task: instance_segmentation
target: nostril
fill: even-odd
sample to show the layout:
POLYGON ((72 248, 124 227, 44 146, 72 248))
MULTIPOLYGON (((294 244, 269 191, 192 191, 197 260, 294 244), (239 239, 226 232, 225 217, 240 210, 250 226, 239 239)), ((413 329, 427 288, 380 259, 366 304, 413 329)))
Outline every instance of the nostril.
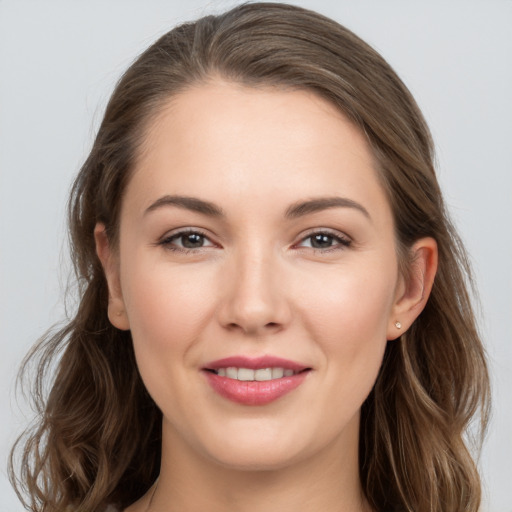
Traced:
POLYGON ((250 325, 247 321, 247 324, 234 322, 231 322, 225 326, 229 330, 236 330, 240 329, 246 333, 256 333, 258 332, 262 333, 266 330, 270 330, 273 331, 277 330, 281 328, 281 324, 277 322, 271 322, 259 325, 255 324, 250 325))

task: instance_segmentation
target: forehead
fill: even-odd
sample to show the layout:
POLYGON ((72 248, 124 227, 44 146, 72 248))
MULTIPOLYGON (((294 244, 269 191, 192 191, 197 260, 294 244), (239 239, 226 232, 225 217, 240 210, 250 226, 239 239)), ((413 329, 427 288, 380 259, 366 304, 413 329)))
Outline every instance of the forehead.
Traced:
POLYGON ((236 197, 264 198, 271 191, 284 201, 293 202, 298 196, 335 195, 366 195, 383 195, 377 175, 375 162, 366 137, 336 107, 316 94, 308 91, 249 87, 219 80, 210 83, 197 85, 172 97, 151 121, 148 127, 143 148, 127 192, 139 196, 146 195, 146 202, 163 193, 202 196, 207 196, 208 200, 227 200, 236 197))

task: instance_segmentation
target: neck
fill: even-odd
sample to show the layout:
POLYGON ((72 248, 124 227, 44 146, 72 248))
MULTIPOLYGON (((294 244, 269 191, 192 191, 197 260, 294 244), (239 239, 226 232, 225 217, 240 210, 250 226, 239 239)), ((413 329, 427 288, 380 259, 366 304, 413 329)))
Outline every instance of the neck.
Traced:
POLYGON ((178 440, 172 428, 164 424, 163 435, 162 466, 157 488, 149 507, 151 490, 145 500, 150 512, 190 512, 201 510, 212 512, 224 512, 234 510, 238 512, 260 512, 267 509, 288 512, 369 512, 370 508, 363 496, 359 479, 357 441, 357 431, 355 442, 343 445, 337 440, 312 457, 276 469, 252 470, 226 467, 205 457, 178 440))

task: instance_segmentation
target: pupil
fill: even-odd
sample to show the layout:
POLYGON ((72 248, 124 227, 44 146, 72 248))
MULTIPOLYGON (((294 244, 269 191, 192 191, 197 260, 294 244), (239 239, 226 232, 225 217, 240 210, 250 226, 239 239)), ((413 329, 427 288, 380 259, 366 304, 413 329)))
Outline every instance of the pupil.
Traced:
POLYGON ((312 246, 315 248, 323 248, 330 247, 332 243, 332 236, 324 234, 318 234, 313 236, 312 241, 312 246))
POLYGON ((191 233, 182 237, 182 243, 185 248, 194 248, 201 247, 203 244, 203 236, 198 234, 191 233))

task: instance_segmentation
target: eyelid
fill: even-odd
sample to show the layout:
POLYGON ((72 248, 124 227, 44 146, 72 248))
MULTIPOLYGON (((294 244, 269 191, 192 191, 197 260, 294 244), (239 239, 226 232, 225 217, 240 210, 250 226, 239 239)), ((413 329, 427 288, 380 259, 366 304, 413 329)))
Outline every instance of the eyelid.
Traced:
MULTIPOLYGON (((161 237, 155 244, 174 251, 186 253, 187 252, 198 252, 204 249, 215 247, 221 247, 201 228, 190 226, 173 229, 161 237), (173 241, 188 234, 198 234, 208 241, 208 245, 194 248, 181 247, 178 245, 172 245, 173 241)), ((345 249, 351 245, 352 239, 345 233, 335 229, 318 227, 314 228, 302 233, 298 241, 292 245, 292 248, 303 249, 308 249, 317 252, 326 253, 332 251, 345 249), (332 246, 325 248, 306 247, 301 245, 304 241, 316 235, 327 235, 338 241, 332 246)))
POLYGON ((340 231, 330 228, 314 228, 306 232, 301 234, 298 242, 293 245, 299 248, 304 248, 304 246, 299 245, 312 236, 322 234, 330 236, 338 240, 338 244, 328 248, 324 249, 316 248, 312 247, 308 248, 317 251, 322 252, 326 252, 338 249, 342 249, 346 248, 351 245, 352 241, 351 237, 340 231))
POLYGON ((206 233, 203 229, 191 226, 189 227, 185 227, 177 228, 165 234, 154 244, 166 247, 165 248, 174 250, 178 252, 197 252, 203 249, 213 247, 219 247, 219 245, 212 240, 211 236, 206 233), (188 248, 175 245, 171 245, 173 241, 187 234, 196 234, 201 236, 210 243, 208 245, 195 248, 188 248))

